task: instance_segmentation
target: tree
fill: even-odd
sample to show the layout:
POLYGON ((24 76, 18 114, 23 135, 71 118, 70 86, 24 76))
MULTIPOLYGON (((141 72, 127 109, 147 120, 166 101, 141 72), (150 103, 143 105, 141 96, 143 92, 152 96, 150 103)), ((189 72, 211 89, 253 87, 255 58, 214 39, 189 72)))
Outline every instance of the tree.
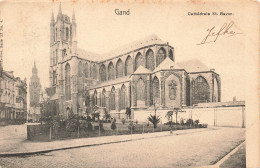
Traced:
POLYGON ((149 122, 151 122, 154 126, 154 128, 157 128, 157 125, 160 121, 160 117, 155 115, 149 114, 151 115, 147 118, 149 122))
POLYGON ((66 130, 70 132, 73 132, 77 130, 78 123, 77 120, 77 115, 76 115, 72 113, 68 116, 70 117, 66 120, 66 130))

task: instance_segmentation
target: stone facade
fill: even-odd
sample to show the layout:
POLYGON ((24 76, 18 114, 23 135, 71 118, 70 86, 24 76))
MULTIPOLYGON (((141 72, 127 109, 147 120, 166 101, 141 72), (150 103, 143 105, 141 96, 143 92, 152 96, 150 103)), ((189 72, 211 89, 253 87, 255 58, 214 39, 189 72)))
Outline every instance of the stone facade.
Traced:
POLYGON ((124 113, 127 106, 135 110, 143 110, 153 108, 155 103, 160 108, 164 109, 176 107, 191 106, 198 103, 207 102, 220 101, 220 78, 218 74, 204 66, 201 62, 197 63, 194 60, 196 66, 195 70, 191 70, 189 64, 175 63, 174 47, 164 42, 155 35, 150 36, 140 41, 130 44, 127 46, 103 55, 93 53, 77 48, 76 31, 76 21, 74 11, 71 21, 69 16, 63 14, 60 6, 56 21, 52 13, 50 28, 51 32, 50 49, 50 87, 55 88, 56 92, 50 96, 59 101, 59 113, 66 118, 71 110, 75 114, 83 115, 87 109, 96 106, 105 108, 112 113, 119 112, 124 113))
POLYGON ((15 78, 12 72, 3 71, 1 79, 1 85, 0 83, 1 88, 0 101, 0 119, 8 122, 17 119, 26 120, 27 116, 27 88, 26 79, 22 80, 18 77, 15 78))

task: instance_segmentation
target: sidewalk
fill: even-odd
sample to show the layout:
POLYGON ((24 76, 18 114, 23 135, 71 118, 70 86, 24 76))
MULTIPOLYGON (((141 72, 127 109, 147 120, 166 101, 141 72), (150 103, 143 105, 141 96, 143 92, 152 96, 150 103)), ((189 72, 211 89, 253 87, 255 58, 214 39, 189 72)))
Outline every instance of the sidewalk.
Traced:
POLYGON ((169 131, 152 133, 141 134, 123 135, 107 136, 97 137, 85 138, 73 139, 56 141, 46 142, 33 142, 26 140, 5 144, 0 144, 0 157, 16 156, 23 155, 28 155, 32 154, 45 153, 53 151, 69 149, 74 148, 101 145, 107 144, 124 142, 143 139, 160 137, 169 136, 188 134, 198 132, 205 131, 213 129, 218 129, 216 128, 210 128, 206 129, 195 129, 181 130, 173 131, 173 135, 172 133, 171 135, 169 131))
POLYGON ((220 168, 245 168, 246 166, 246 150, 245 143, 240 147, 239 148, 239 149, 226 160, 218 167, 220 168))

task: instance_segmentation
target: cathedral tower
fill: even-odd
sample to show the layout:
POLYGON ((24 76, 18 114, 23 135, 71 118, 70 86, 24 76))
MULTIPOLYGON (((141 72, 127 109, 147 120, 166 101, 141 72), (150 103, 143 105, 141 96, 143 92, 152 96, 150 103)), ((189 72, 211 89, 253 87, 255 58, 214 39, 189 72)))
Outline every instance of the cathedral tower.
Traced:
POLYGON ((59 83, 58 83, 63 77, 63 70, 61 66, 59 66, 59 63, 72 57, 76 55, 77 50, 76 29, 76 21, 74 11, 73 9, 72 19, 71 21, 70 17, 62 13, 61 5, 60 3, 59 10, 56 20, 54 19, 54 15, 52 11, 52 13, 50 27, 50 69, 49 73, 50 83, 50 87, 56 87, 56 92, 58 92, 58 87, 59 83), (59 76, 56 74, 60 74, 59 76))
POLYGON ((60 3, 59 10, 55 21, 53 11, 52 13, 50 27, 50 58, 49 77, 50 87, 54 88, 56 94, 55 98, 59 103, 59 112, 65 112, 64 106, 66 105, 63 103, 67 103, 71 104, 70 109, 74 108, 73 111, 77 112, 76 106, 77 102, 77 88, 72 88, 72 83, 77 82, 76 69, 75 56, 77 56, 76 24, 75 14, 73 9, 72 19, 68 16, 62 13, 61 5, 60 3), (74 104, 74 106, 71 105, 74 104))
POLYGON ((30 79, 29 91, 30 93, 30 106, 33 107, 37 107, 39 106, 40 96, 41 87, 40 80, 38 76, 38 71, 36 67, 35 60, 34 62, 34 67, 32 69, 32 75, 30 79))

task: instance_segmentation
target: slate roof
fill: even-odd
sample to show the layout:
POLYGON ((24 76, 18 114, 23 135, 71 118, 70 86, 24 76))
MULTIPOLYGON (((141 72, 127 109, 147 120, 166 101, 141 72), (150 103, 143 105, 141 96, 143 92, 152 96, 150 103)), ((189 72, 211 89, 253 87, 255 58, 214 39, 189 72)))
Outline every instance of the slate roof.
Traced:
POLYGON ((107 86, 112 85, 118 84, 119 83, 123 83, 129 81, 130 81, 130 77, 129 76, 125 76, 123 77, 117 78, 113 80, 111 80, 105 81, 92 87, 91 89, 93 89, 107 86))
POLYGON ((185 69, 188 73, 193 72, 197 72, 210 71, 210 70, 205 64, 200 61, 196 59, 192 59, 192 60, 185 61, 177 63, 178 66, 182 68, 180 69, 185 69))
POLYGON ((167 57, 161 62, 162 63, 158 65, 153 71, 154 72, 161 71, 159 70, 174 69, 184 69, 182 68, 177 64, 176 64, 168 57, 167 57))
POLYGON ((135 75, 140 74, 151 74, 149 73, 153 72, 148 69, 140 65, 137 69, 133 74, 135 75))
POLYGON ((108 59, 110 59, 117 56, 122 55, 142 47, 151 45, 156 44, 167 44, 164 42, 154 34, 151 35, 141 40, 130 43, 120 47, 119 48, 108 53, 102 54, 98 54, 81 49, 78 48, 78 55, 81 59, 82 58, 92 61, 104 61, 108 59))

